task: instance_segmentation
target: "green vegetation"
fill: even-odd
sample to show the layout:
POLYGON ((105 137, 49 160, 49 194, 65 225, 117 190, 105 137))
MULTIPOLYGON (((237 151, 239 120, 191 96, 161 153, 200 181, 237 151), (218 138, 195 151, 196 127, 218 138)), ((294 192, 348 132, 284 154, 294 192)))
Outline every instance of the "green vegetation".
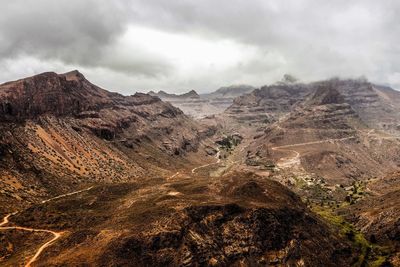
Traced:
POLYGON ((316 205, 311 207, 313 211, 319 215, 336 228, 339 229, 339 233, 343 236, 347 238, 353 245, 354 250, 359 251, 359 256, 356 262, 351 266, 358 267, 376 267, 380 266, 385 263, 389 254, 388 249, 372 243, 367 240, 362 233, 355 228, 352 224, 346 221, 343 217, 336 214, 329 207, 316 205))
POLYGON ((307 186, 307 182, 304 179, 300 177, 295 177, 296 185, 296 187, 302 189, 306 187, 307 186))
POLYGON ((232 134, 234 135, 229 135, 224 137, 223 139, 216 142, 221 148, 227 151, 233 150, 234 148, 235 147, 240 144, 243 138, 243 137, 237 134, 232 134))
POLYGON ((366 187, 366 183, 362 181, 354 181, 351 187, 346 189, 347 192, 348 190, 348 194, 346 197, 346 201, 351 204, 353 204, 364 197, 366 193, 365 194, 366 187))
POLYGON ((265 168, 270 171, 275 171, 276 167, 276 166, 273 161, 268 160, 264 165, 265 168))

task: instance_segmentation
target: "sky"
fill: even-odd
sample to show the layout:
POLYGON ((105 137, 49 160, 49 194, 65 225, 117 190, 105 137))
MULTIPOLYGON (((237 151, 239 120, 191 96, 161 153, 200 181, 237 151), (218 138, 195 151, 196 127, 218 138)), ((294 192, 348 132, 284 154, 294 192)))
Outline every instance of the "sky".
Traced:
POLYGON ((137 0, 0 0, 0 83, 48 71, 62 73, 77 69, 95 84, 107 89, 128 95, 138 91, 163 90, 173 93, 181 93, 193 89, 201 93, 215 90, 222 86, 237 84, 260 86, 277 82, 286 72, 305 82, 337 77, 352 78, 364 76, 370 81, 391 86, 400 90, 400 0, 338 0, 332 1, 310 0, 137 0))

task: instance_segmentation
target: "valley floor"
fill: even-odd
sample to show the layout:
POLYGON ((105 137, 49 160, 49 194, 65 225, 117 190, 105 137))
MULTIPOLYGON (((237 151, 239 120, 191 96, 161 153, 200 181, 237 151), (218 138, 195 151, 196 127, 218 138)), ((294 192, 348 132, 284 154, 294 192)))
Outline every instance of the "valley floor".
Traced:
MULTIPOLYGON (((202 262, 207 265, 222 265, 234 261, 227 249, 235 249, 234 255, 247 255, 249 249, 255 249, 260 256, 241 261, 250 266, 263 265, 269 263, 302 265, 313 261, 313 245, 305 248, 295 247, 296 238, 290 237, 281 245, 270 245, 269 249, 262 245, 256 248, 244 248, 238 249, 237 244, 223 245, 225 254, 207 254, 206 258, 189 250, 184 243, 176 243, 180 238, 173 236, 182 229, 174 225, 174 220, 190 225, 184 238, 207 250, 216 237, 216 218, 220 217, 225 231, 229 231, 229 221, 241 216, 250 216, 249 213, 262 211, 275 212, 286 212, 284 216, 292 216, 290 212, 297 214, 309 209, 320 215, 313 219, 317 225, 327 224, 333 232, 324 234, 320 240, 309 237, 312 244, 335 243, 340 249, 326 246, 338 255, 338 260, 348 257, 350 261, 342 263, 357 266, 380 266, 388 261, 393 252, 391 248, 373 244, 353 225, 335 212, 349 205, 343 198, 330 197, 340 190, 341 196, 350 194, 354 198, 362 191, 368 190, 368 182, 356 184, 349 188, 343 188, 323 181, 303 168, 301 162, 302 147, 325 144, 339 146, 355 137, 345 137, 275 146, 270 149, 279 154, 274 163, 261 165, 247 164, 249 153, 260 148, 253 145, 255 139, 245 138, 234 147, 216 146, 216 154, 209 158, 207 163, 187 169, 177 169, 166 177, 146 179, 139 183, 128 183, 95 185, 76 191, 53 197, 23 210, 5 215, 0 226, 1 241, 6 244, 0 252, 0 263, 5 266, 54 266, 63 265, 74 266, 87 264, 92 265, 116 266, 127 265, 126 256, 140 265, 162 265, 164 260, 173 265, 178 263, 189 266, 195 262, 202 262), (296 192, 308 207, 299 202, 284 188, 269 179, 275 180, 296 192), (27 234, 32 235, 21 244, 15 238, 27 234), (303 253, 293 258, 289 257, 288 251, 303 253), (199 229, 196 220, 204 221, 205 229, 199 229), (145 236, 158 244, 148 245, 145 236), (150 250, 154 255, 145 254, 150 250), (233 217, 228 220, 224 216, 233 217)), ((324 255, 315 255, 323 260, 324 255)), ((303 233, 304 229, 295 229, 303 233)))

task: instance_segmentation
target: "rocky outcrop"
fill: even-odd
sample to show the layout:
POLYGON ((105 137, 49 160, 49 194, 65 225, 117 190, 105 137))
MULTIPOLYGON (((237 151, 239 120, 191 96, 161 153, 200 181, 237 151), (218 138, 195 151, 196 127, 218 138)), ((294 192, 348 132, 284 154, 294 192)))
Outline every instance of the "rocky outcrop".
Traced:
POLYGON ((335 87, 333 83, 328 82, 326 83, 322 83, 317 85, 316 88, 312 94, 305 102, 302 106, 315 105, 319 105, 338 104, 342 104, 345 102, 344 98, 335 87))
POLYGON ((5 121, 10 121, 32 119, 42 115, 67 116, 84 116, 89 113, 98 111, 109 108, 136 106, 152 104, 160 101, 159 99, 143 94, 136 94, 132 96, 125 97, 119 94, 109 92, 94 85, 87 80, 78 70, 63 74, 58 74, 50 72, 19 80, 14 82, 10 82, 0 85, 0 120, 5 121))
POLYGON ((234 204, 222 206, 200 206, 187 208, 181 218, 177 219, 182 227, 176 230, 145 237, 125 237, 116 244, 111 244, 109 248, 112 252, 107 258, 112 258, 111 262, 121 265, 134 262, 138 265, 165 266, 230 266, 241 263, 245 266, 255 266, 284 265, 329 266, 346 265, 352 260, 346 257, 351 256, 351 249, 334 238, 330 239, 329 232, 324 229, 316 219, 295 210, 287 209, 280 209, 276 210, 263 208, 246 209, 234 204), (314 238, 319 235, 319 243, 309 242, 304 241, 314 238), (323 247, 323 253, 315 254, 315 250, 323 247), (334 256, 337 262, 331 261, 334 256))
POLYGON ((111 94, 88 83, 79 72, 73 72, 62 75, 49 72, 13 82, 6 83, 0 86, 0 119, 4 121, 22 120, 36 117, 47 113, 58 116, 63 115, 73 115, 84 111, 93 110, 97 110, 105 106, 112 104, 111 94))

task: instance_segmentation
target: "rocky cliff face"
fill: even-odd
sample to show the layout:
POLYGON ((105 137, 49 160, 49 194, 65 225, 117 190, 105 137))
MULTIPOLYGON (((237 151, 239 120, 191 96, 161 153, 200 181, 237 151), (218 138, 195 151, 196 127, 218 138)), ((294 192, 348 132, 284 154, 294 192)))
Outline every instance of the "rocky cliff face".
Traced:
POLYGON ((312 92, 310 97, 305 101, 303 105, 306 106, 310 105, 311 106, 316 106, 334 104, 343 104, 345 101, 343 95, 341 95, 334 84, 330 82, 324 82, 326 83, 321 83, 317 85, 313 92, 312 92))
POLYGON ((230 116, 240 121, 253 122, 271 123, 275 121, 285 114, 289 112, 296 103, 304 99, 305 97, 310 91, 308 87, 304 85, 298 84, 290 85, 283 84, 277 85, 265 86, 259 89, 254 90, 252 93, 238 97, 239 98, 234 99, 233 104, 227 109, 226 113, 230 116))
MULTIPOLYGON (((256 90, 249 94, 236 98, 233 104, 226 111, 227 115, 242 121, 249 121, 265 123, 272 123, 291 111, 300 103, 308 98, 317 88, 328 86, 335 89, 341 96, 344 102, 351 106, 364 123, 373 128, 379 129, 394 133, 398 130, 400 122, 400 105, 398 100, 400 99, 400 92, 384 87, 373 84, 364 80, 347 80, 331 79, 331 80, 312 83, 308 84, 290 83, 286 83, 266 86, 256 90)), ((330 95, 331 99, 324 99, 328 102, 334 100, 336 96, 330 95)))
POLYGON ((391 133, 398 133, 400 122, 400 92, 364 81, 362 80, 336 80, 335 82, 338 91, 345 97, 345 101, 351 105, 356 112, 357 112, 364 122, 373 128, 375 128, 387 131, 391 133))
POLYGON ((279 124, 283 127, 288 128, 293 130, 291 134, 296 135, 295 131, 308 129, 319 132, 320 137, 330 138, 337 137, 343 137, 347 134, 354 134, 354 128, 362 124, 360 119, 357 114, 348 103, 346 103, 344 98, 331 82, 325 82, 317 85, 306 99, 298 104, 279 124), (329 132, 333 132, 333 136, 329 134, 324 134, 323 131, 329 132))
POLYGON ((45 73, 29 78, 7 83, 0 85, 0 119, 9 121, 22 120, 36 117, 45 113, 58 116, 65 115, 76 115, 83 111, 96 110, 115 104, 124 98, 120 95, 110 93, 91 84, 79 72, 74 71, 66 74, 59 75, 55 73, 45 73))

